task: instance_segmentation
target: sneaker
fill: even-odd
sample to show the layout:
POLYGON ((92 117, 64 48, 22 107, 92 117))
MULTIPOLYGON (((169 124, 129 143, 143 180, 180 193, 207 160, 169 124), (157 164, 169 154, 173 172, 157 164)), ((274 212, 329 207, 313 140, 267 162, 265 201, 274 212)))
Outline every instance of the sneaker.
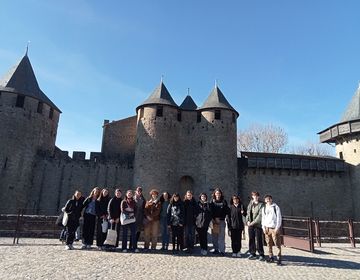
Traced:
POLYGON ((232 253, 232 257, 237 257, 237 253, 232 253))
POLYGON ((87 245, 83 244, 81 248, 83 250, 87 249, 87 245))
POLYGON ((134 251, 135 253, 139 253, 141 251, 139 249, 135 249, 134 251))
POLYGON ((123 253, 127 253, 127 249, 123 249, 122 251, 123 253))
POLYGON ((71 246, 70 245, 66 245, 65 248, 65 250, 72 250, 71 246))
POLYGON ((218 250, 214 250, 213 249, 212 254, 217 255, 219 254, 219 251, 218 250))
POLYGON ((239 251, 236 255, 236 257, 241 258, 242 256, 240 252, 239 251))
POLYGON ((268 263, 274 263, 274 257, 270 257, 265 261, 268 263))
POLYGON ((74 250, 74 248, 72 244, 69 244, 71 245, 67 245, 69 246, 71 250, 74 250))
POLYGON ((258 260, 261 261, 265 261, 265 257, 264 256, 260 256, 258 260))
POLYGON ((256 255, 252 255, 252 254, 247 258, 250 260, 255 260, 257 258, 256 255))
POLYGON ((278 258, 277 263, 278 266, 281 266, 282 264, 282 262, 280 258, 278 258))

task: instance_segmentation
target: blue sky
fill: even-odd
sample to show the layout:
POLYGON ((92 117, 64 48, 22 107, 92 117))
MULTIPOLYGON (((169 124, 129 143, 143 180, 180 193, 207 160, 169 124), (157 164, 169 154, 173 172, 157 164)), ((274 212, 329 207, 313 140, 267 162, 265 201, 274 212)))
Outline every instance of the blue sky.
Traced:
POLYGON ((118 120, 135 114, 135 107, 145 100, 159 83, 161 75, 174 99, 179 105, 185 97, 188 87, 193 98, 199 106, 205 101, 214 84, 215 78, 228 100, 239 113, 238 128, 243 129, 254 123, 270 123, 283 127, 289 135, 290 146, 312 141, 319 141, 316 133, 338 121, 358 86, 360 58, 359 46, 360 34, 360 1, 303 0, 293 1, 244 0, 230 1, 177 1, 173 0, 131 1, 78 1, 2 0, 0 10, 0 75, 4 74, 24 56, 26 43, 30 40, 29 56, 41 88, 62 111, 58 132, 57 145, 64 150, 100 151, 103 119, 118 120))

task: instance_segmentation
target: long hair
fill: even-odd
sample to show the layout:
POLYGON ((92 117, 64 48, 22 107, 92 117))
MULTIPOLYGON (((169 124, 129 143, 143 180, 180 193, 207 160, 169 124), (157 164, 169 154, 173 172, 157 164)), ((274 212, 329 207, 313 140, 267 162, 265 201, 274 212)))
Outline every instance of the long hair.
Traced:
POLYGON ((193 194, 194 193, 190 190, 187 190, 184 196, 184 202, 186 200, 190 200, 189 199, 187 199, 187 194, 190 193, 192 194, 192 199, 191 200, 193 200, 194 199, 193 194))
POLYGON ((234 200, 237 199, 239 200, 239 205, 241 205, 242 204, 240 196, 236 195, 235 193, 231 198, 230 201, 230 205, 233 205, 234 204, 234 200))
POLYGON ((107 188, 103 188, 105 189, 102 189, 98 198, 96 199, 99 201, 101 201, 105 199, 109 199, 110 198, 109 195, 109 190, 107 188), (103 194, 104 191, 107 191, 107 195, 105 197, 103 194))
POLYGON ((98 192, 99 192, 99 195, 95 198, 97 199, 99 197, 100 193, 100 188, 98 187, 94 187, 90 193, 88 197, 88 198, 92 198, 95 193, 98 192))
POLYGON ((218 191, 220 192, 221 196, 220 195, 220 200, 224 200, 224 198, 222 190, 218 187, 216 187, 213 192, 212 195, 212 199, 215 200, 216 200, 216 199, 215 193, 218 191))
POLYGON ((160 201, 162 204, 165 200, 164 195, 166 193, 168 197, 168 200, 172 199, 171 198, 171 194, 170 196, 169 192, 164 192, 161 194, 160 201))
POLYGON ((174 204, 175 200, 174 202, 174 197, 178 197, 179 198, 178 201, 179 203, 181 201, 181 197, 180 197, 179 193, 174 193, 171 198, 170 200, 170 204, 174 204))

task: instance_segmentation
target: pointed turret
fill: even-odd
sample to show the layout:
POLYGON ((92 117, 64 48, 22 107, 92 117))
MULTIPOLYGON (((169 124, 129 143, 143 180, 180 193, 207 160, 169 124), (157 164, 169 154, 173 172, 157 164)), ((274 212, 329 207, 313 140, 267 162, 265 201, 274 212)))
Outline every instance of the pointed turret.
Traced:
POLYGON ((40 89, 32 67, 29 59, 26 53, 19 63, 12 68, 0 81, 0 90, 20 94, 27 96, 32 97, 47 104, 58 111, 61 112, 59 109, 40 89))
POLYGON ((206 109, 212 109, 217 108, 222 109, 226 109, 234 111, 237 115, 239 115, 237 111, 232 107, 223 94, 217 85, 215 85, 214 89, 213 89, 208 97, 204 103, 199 109, 201 110, 206 109))
POLYGON ((142 104, 138 106, 136 110, 140 107, 142 107, 146 105, 166 105, 174 107, 178 107, 178 106, 174 101, 163 82, 161 80, 160 84, 153 92, 142 104))
POLYGON ((187 96, 184 100, 180 106, 180 110, 181 109, 185 111, 193 111, 197 109, 197 105, 196 104, 190 95, 187 95, 187 96))
POLYGON ((351 100, 348 106, 341 119, 341 122, 344 122, 353 120, 360 119, 360 83, 359 86, 351 100))

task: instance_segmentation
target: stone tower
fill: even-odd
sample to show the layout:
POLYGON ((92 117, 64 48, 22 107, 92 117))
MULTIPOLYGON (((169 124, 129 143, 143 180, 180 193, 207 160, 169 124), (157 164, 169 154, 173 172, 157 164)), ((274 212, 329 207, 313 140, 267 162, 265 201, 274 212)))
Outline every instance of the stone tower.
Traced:
POLYGON ((55 142, 60 111, 56 105, 42 92, 39 86, 27 54, 0 80, 0 152, 0 212, 5 212, 10 213, 17 209, 21 208, 34 207, 27 204, 29 196, 36 195, 31 193, 32 176, 37 154, 46 154, 53 155, 55 147, 55 142))
POLYGON ((353 207, 355 214, 355 219, 360 219, 360 205, 358 202, 360 198, 360 145, 360 84, 351 100, 339 123, 337 123, 318 133, 320 136, 320 142, 325 143, 334 143, 336 147, 336 154, 338 158, 342 159, 349 164, 350 183, 353 195, 352 200, 353 207))
POLYGON ((201 146, 201 170, 205 177, 203 184, 206 188, 211 189, 217 186, 222 188, 227 199, 233 194, 238 193, 237 184, 237 123, 238 113, 229 103, 217 85, 213 89, 205 102, 198 110, 199 117, 198 124, 201 130, 202 141, 201 146))
POLYGON ((213 89, 208 98, 199 109, 189 94, 178 107, 162 82, 147 100, 137 107, 137 126, 134 171, 134 185, 142 185, 147 192, 150 188, 156 187, 162 191, 177 192, 183 195, 187 189, 193 190, 196 195, 202 192, 209 193, 214 187, 218 186, 222 188, 228 196, 237 192, 237 167, 236 134, 236 122, 238 114, 226 99, 217 86, 213 89))
POLYGON ((178 129, 178 113, 179 109, 162 81, 153 93, 141 105, 136 108, 137 116, 137 123, 134 168, 134 184, 143 186, 144 192, 148 192, 150 188, 156 188, 160 190, 171 190, 176 184, 176 175, 177 155, 178 145, 177 141, 178 129))

